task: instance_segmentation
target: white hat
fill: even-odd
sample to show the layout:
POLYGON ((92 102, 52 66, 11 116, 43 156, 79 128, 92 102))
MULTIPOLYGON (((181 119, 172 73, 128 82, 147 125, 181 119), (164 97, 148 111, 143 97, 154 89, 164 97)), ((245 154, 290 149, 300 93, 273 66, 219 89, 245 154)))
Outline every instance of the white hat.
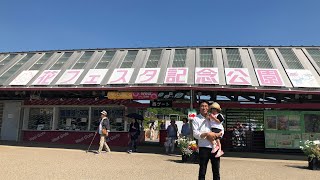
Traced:
POLYGON ((106 115, 107 115, 107 113, 104 109, 101 113, 101 114, 106 115))

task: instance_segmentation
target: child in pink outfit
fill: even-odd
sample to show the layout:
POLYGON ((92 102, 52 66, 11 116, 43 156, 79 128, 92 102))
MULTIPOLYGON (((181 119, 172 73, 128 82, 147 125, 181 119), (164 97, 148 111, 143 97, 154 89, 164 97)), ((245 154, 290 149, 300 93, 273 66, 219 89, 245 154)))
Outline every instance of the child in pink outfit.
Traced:
MULTIPOLYGON (((217 133, 218 133, 222 131, 222 135, 224 131, 224 128, 222 124, 224 120, 224 118, 221 113, 220 115, 221 110, 220 106, 218 103, 214 103, 210 106, 211 112, 211 113, 209 116, 210 123, 211 127, 211 131, 217 133)), ((222 147, 220 141, 221 138, 219 138, 212 142, 213 145, 215 145, 212 151, 212 153, 218 153, 214 156, 216 157, 219 157, 223 155, 225 153, 222 151, 222 147)))

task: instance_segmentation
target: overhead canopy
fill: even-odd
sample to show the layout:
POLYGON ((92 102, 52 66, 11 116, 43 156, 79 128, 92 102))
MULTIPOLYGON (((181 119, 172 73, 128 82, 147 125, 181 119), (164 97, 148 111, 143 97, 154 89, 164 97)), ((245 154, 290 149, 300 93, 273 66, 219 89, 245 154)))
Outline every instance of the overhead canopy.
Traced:
POLYGON ((180 47, 178 48, 152 48, 130 49, 108 49, 35 52, 0 53, 0 90, 17 89, 22 90, 48 88, 52 89, 97 88, 107 88, 122 89, 136 87, 173 87, 208 88, 233 88, 238 89, 242 88, 264 90, 297 90, 318 92, 320 88, 320 47, 180 47))

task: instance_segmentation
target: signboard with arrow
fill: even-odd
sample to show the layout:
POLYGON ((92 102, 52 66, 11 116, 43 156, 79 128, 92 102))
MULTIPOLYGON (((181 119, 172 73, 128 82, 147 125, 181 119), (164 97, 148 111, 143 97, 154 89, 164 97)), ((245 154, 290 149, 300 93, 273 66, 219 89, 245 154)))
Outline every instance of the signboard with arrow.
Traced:
POLYGON ((195 109, 189 109, 188 112, 188 118, 189 120, 193 120, 197 115, 197 113, 195 109))

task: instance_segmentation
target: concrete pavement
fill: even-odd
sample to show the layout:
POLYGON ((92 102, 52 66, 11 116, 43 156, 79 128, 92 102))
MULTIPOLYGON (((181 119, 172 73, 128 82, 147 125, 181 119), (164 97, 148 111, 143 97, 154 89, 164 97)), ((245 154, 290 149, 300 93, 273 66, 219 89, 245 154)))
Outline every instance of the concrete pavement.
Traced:
MULTIPOLYGON (((135 180, 160 180, 164 179, 169 180, 173 179, 177 180, 192 179, 197 179, 198 169, 198 164, 185 164, 181 163, 181 156, 177 155, 170 156, 166 155, 149 153, 138 153, 128 154, 124 152, 117 152, 105 153, 98 155, 94 155, 94 153, 86 153, 82 150, 72 149, 50 148, 26 147, 0 145, 0 171, 1 179, 86 179, 135 180)), ((252 158, 230 157, 223 157, 221 160, 221 179, 243 179, 247 180, 272 179, 316 179, 320 177, 320 171, 313 171, 306 169, 307 165, 307 161, 297 160, 280 160, 252 158)), ((208 168, 207 179, 212 179, 211 168, 209 164, 208 168)))

